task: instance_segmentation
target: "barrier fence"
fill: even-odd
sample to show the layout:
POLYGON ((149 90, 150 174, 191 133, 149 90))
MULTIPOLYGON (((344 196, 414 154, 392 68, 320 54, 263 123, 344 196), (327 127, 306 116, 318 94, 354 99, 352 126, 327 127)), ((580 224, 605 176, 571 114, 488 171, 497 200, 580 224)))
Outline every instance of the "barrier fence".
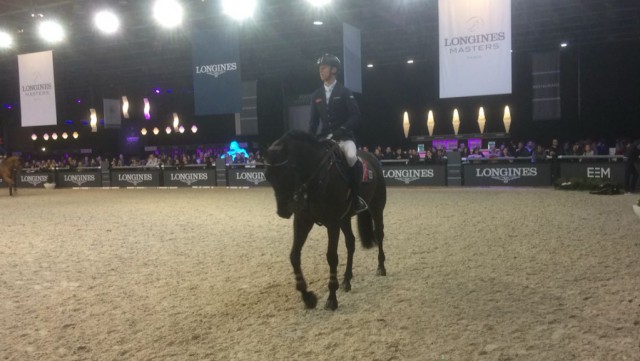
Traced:
MULTIPOLYGON (((252 165, 236 164, 226 165, 222 162, 218 162, 214 166, 190 165, 181 168, 171 167, 116 167, 109 169, 95 167, 71 169, 65 168, 58 168, 54 170, 23 169, 17 174, 18 188, 42 188, 43 184, 53 180, 58 188, 113 187, 117 188, 140 187, 251 187, 269 186, 264 174, 264 167, 260 164, 252 165)), ((604 156, 576 157, 562 156, 554 160, 549 158, 534 163, 531 158, 499 158, 461 159, 462 186, 550 186, 556 177, 598 179, 624 184, 625 166, 623 156, 604 156)), ((381 161, 383 175, 388 186, 450 186, 447 175, 451 166, 446 161, 439 163, 426 163, 422 161, 411 164, 404 160, 397 161, 381 161)), ((0 180, 0 186, 6 187, 5 183, 0 180)))

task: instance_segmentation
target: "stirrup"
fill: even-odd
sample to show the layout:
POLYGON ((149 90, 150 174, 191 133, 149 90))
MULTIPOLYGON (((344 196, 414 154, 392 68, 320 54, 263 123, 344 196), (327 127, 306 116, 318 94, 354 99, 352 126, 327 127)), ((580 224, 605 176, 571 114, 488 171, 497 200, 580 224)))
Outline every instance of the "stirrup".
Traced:
POLYGON ((354 212, 357 214, 365 211, 368 210, 368 206, 366 202, 359 196, 358 195, 355 201, 354 202, 353 208, 354 206, 354 212))

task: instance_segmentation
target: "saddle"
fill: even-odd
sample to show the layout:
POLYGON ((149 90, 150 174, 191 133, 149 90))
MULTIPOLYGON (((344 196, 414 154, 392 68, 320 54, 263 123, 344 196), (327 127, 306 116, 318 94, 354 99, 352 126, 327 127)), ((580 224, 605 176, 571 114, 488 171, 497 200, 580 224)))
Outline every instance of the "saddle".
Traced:
MULTIPOLYGON (((332 152, 331 159, 335 161, 342 176, 348 182, 347 169, 348 167, 345 155, 337 145, 337 142, 331 139, 324 139, 320 141, 326 148, 330 152, 332 152)), ((370 168, 366 160, 358 156, 363 168, 361 183, 371 183, 374 179, 374 172, 370 168)))

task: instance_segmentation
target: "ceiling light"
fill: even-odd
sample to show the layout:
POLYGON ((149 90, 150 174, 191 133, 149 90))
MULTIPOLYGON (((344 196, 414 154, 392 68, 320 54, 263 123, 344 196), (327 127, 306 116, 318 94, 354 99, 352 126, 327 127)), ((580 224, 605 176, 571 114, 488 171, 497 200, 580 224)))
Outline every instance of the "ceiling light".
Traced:
POLYGON ((147 133, 147 132, 146 128, 142 128, 141 131, 141 133, 144 137, 147 133))
POLYGON ((64 30, 61 25, 53 21, 44 21, 39 24, 38 28, 38 32, 41 38, 46 41, 50 43, 56 43, 62 41, 65 37, 64 30))
POLYGON ((146 120, 150 120, 150 104, 148 98, 145 98, 143 99, 144 103, 144 109, 143 107, 144 116, 146 120))
POLYGON ((13 44, 13 40, 12 36, 8 33, 4 31, 0 31, 0 48, 11 48, 13 44))
POLYGON ((168 126, 165 128, 166 134, 170 134, 172 131, 171 127, 169 126, 168 126))
POLYGON ((69 138, 68 137, 68 134, 65 132, 62 133, 62 138, 65 139, 69 138))
POLYGON ((319 26, 319 25, 323 25, 323 22, 318 20, 317 20, 313 22, 313 24, 319 26))
POLYGON ((58 137, 57 133, 54 132, 51 137, 52 137, 53 140, 57 140, 58 138, 58 137))
POLYGON ((563 48, 568 46, 568 43, 564 42, 560 44, 561 48, 562 46, 563 48))
POLYGON ((256 0, 223 0, 222 5, 224 13, 229 16, 239 21, 252 17, 256 7, 256 0))
POLYGON ((331 0, 307 0, 308 3, 314 6, 319 7, 325 6, 331 3, 331 0))
POLYGON ((99 11, 94 17, 94 23, 99 30, 106 34, 112 34, 116 32, 119 28, 120 23, 118 17, 113 13, 109 11, 99 11))
POLYGON ((407 59, 407 64, 413 64, 414 62, 414 60, 413 59, 409 59, 408 61, 407 59))
POLYGON ((375 66, 371 63, 370 63, 368 64, 367 65, 368 68, 372 68, 375 66))
POLYGON ((179 133, 181 133, 181 134, 185 132, 185 130, 184 126, 180 125, 178 129, 179 133))
POLYGON ((78 132, 76 132, 74 131, 72 135, 74 139, 77 139, 79 136, 78 132))
POLYGON ((183 8, 177 1, 173 0, 157 0, 154 5, 153 10, 153 15, 157 22, 162 26, 166 28, 173 28, 178 26, 182 23, 183 15, 183 8))
POLYGON ((49 139, 49 137, 48 133, 46 133, 43 135, 43 139, 46 141, 50 140, 49 139))
POLYGON ((173 113, 173 128, 176 129, 178 128, 179 124, 179 118, 177 113, 173 113))
POLYGON ((129 108, 129 102, 127 96, 122 96, 122 101, 123 103, 122 108, 122 112, 125 119, 129 119, 129 112, 128 114, 129 108))
POLYGON ((153 130, 154 135, 157 135, 159 133, 159 129, 156 127, 154 127, 153 130))
POLYGON ((37 140, 38 137, 34 132, 31 137, 31 138, 33 141, 37 140))
POLYGON ((191 128, 192 133, 196 133, 198 130, 197 126, 195 125, 194 124, 191 128))

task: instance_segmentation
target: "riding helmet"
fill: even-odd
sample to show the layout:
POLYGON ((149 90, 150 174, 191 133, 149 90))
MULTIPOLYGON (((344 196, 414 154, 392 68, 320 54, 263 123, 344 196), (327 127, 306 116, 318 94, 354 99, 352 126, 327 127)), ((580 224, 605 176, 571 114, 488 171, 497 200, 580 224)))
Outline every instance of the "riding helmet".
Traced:
POLYGON ((318 58, 317 63, 318 66, 323 65, 327 65, 333 67, 334 67, 339 70, 341 69, 341 62, 337 56, 327 53, 318 58))

